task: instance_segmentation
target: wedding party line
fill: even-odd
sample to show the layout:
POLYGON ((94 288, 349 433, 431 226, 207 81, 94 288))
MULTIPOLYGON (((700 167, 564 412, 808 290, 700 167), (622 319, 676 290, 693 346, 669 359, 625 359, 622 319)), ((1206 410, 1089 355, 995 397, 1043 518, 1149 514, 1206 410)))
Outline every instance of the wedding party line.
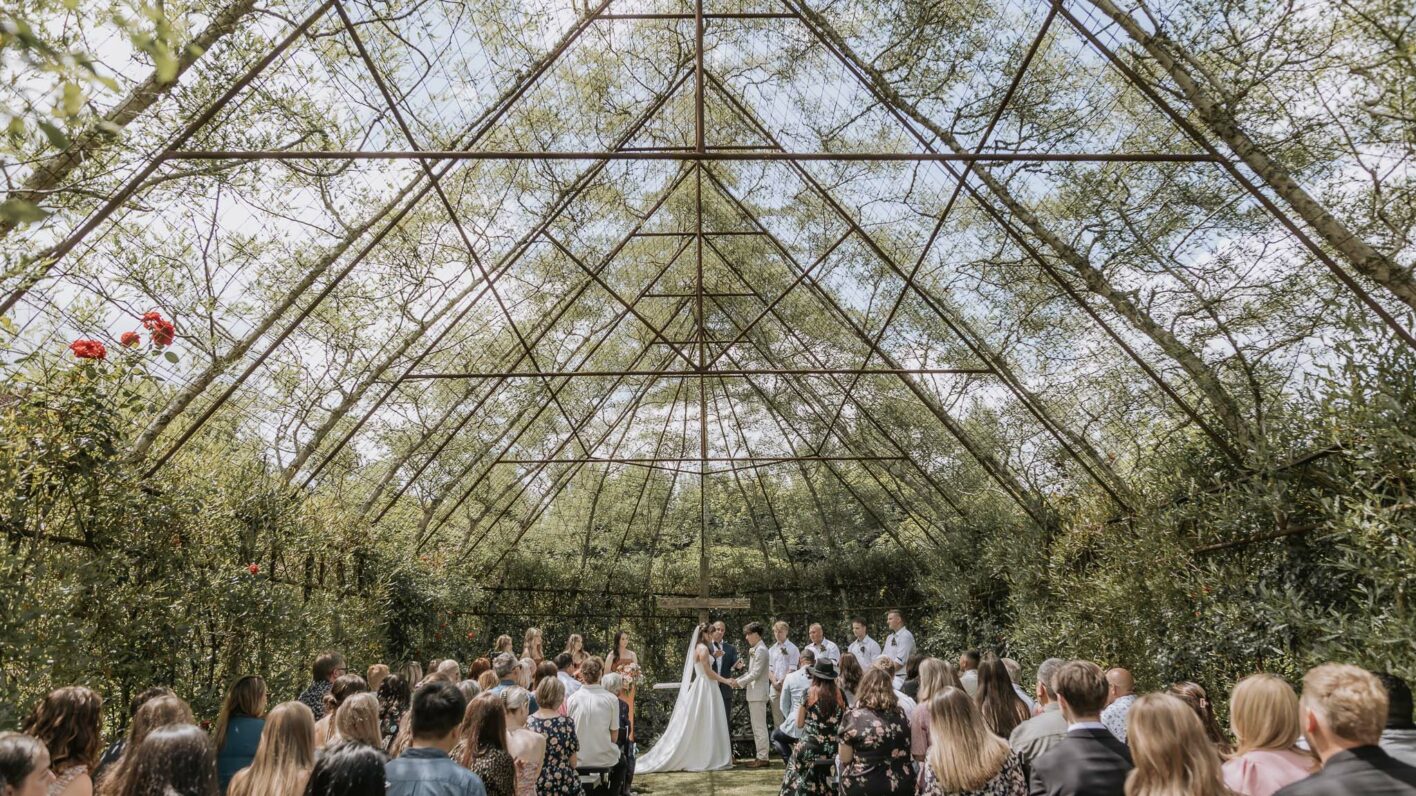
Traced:
POLYGON ((747 703, 752 753, 735 766, 747 770, 773 767, 773 752, 783 762, 779 793, 786 796, 1312 796, 1320 794, 1416 794, 1416 738, 1411 689, 1400 677, 1336 662, 1309 669, 1298 691, 1281 676, 1261 672, 1242 678, 1229 693, 1227 733, 1204 686, 1185 680, 1142 694, 1128 669, 1049 657, 1030 670, 991 651, 965 650, 953 661, 918 654, 902 611, 889 611, 882 642, 873 638, 866 618, 854 618, 844 649, 812 623, 799 647, 787 622, 741 626, 742 654, 723 620, 693 628, 679 681, 651 685, 655 690, 678 690, 671 716, 651 745, 637 732, 636 699, 648 683, 627 631, 615 632, 606 657, 591 655, 580 634, 572 634, 562 652, 548 656, 540 630, 527 629, 518 653, 509 635, 465 668, 456 659, 368 665, 359 676, 340 652, 323 652, 311 664, 311 683, 295 698, 267 710, 272 697, 262 676, 242 676, 231 685, 216 719, 198 723, 189 703, 158 684, 131 698, 123 730, 104 747, 103 696, 79 684, 56 689, 35 705, 19 732, 0 732, 0 786, 6 796, 610 796, 651 792, 635 784, 636 774, 734 769, 732 709, 739 691, 747 703))

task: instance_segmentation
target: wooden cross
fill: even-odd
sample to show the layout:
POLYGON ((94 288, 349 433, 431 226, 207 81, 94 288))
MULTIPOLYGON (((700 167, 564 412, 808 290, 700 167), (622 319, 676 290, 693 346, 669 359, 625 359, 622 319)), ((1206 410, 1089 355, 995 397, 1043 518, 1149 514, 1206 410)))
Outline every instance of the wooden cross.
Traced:
POLYGON ((708 621, 710 611, 746 610, 751 607, 750 599, 746 598, 716 597, 680 597, 658 596, 656 601, 659 608, 665 610, 681 610, 698 609, 700 622, 704 623, 708 621))

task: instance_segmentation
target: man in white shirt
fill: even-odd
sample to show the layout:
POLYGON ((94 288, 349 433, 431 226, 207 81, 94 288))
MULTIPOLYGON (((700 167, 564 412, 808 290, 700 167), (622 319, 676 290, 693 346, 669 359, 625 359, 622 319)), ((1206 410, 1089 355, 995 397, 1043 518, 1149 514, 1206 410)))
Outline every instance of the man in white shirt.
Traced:
POLYGON ((808 670, 815 662, 815 655, 809 648, 800 652, 799 667, 784 678, 779 701, 779 711, 784 717, 772 735, 772 742, 785 761, 789 759, 793 748, 801 735, 801 728, 796 727, 796 718, 798 710, 804 703, 811 684, 811 678, 808 670))
POLYGON ((773 624, 774 637, 776 641, 769 650, 769 680, 772 690, 771 705, 774 725, 780 725, 783 720, 780 705, 780 699, 782 691, 782 683, 786 676, 797 670, 799 666, 799 651, 796 645, 789 640, 789 627, 785 621, 779 621, 773 624))
POLYGON ((589 768, 612 768, 620 762, 620 751, 617 744, 619 733, 619 700, 600 684, 604 664, 599 658, 592 656, 583 663, 580 671, 585 685, 567 700, 567 713, 574 722, 580 746, 577 760, 579 766, 589 768))
POLYGON ((857 617, 852 620, 852 632, 855 639, 848 645, 848 651, 855 656, 858 662, 863 667, 878 658, 882 651, 879 643, 869 636, 866 621, 861 617, 857 617))
POLYGON ((902 613, 897 609, 892 609, 887 614, 887 623, 891 631, 887 638, 882 652, 896 661, 898 665, 896 671, 894 686, 897 690, 903 685, 905 678, 905 666, 910 656, 914 652, 915 642, 912 633, 906 628, 902 613))
POLYGON ((1127 743, 1127 728, 1129 712, 1136 699, 1133 677, 1129 671, 1121 668, 1111 668, 1105 675, 1108 686, 1107 704, 1100 717, 1102 724, 1122 743, 1127 743))
POLYGON ((976 696, 978 689, 978 669, 981 662, 981 654, 976 650, 968 650, 961 654, 959 660, 959 678, 963 688, 969 696, 976 696))
POLYGON ((811 642, 806 648, 812 650, 817 661, 830 660, 837 665, 840 659, 840 649, 835 643, 824 637, 823 627, 818 623, 813 623, 809 628, 809 635, 811 642))
POLYGON ((575 676, 575 665, 573 656, 568 652, 562 652, 553 659, 558 671, 556 676, 564 687, 567 699, 582 688, 582 684, 575 676))

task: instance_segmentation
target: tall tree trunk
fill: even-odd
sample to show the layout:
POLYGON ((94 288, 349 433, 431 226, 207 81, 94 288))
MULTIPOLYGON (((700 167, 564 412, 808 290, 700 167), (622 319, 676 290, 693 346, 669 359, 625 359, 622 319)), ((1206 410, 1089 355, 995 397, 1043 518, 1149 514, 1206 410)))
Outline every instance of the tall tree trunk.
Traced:
POLYGON ((1383 286, 1408 306, 1416 310, 1416 278, 1411 271, 1367 242, 1350 227, 1337 218, 1301 186, 1286 167, 1250 137, 1229 111, 1230 98, 1213 94, 1191 73, 1179 51, 1179 46, 1160 31, 1150 34, 1129 14, 1107 0, 1089 0, 1091 4, 1120 25, 1169 76, 1191 104, 1206 127, 1219 138, 1311 227, 1334 250, 1341 254, 1357 271, 1383 286))
MULTIPOLYGON (((204 29, 181 50, 177 60, 177 72, 170 81, 162 81, 155 70, 105 115, 71 140, 67 148, 40 163, 22 184, 9 191, 5 198, 42 203, 47 195, 59 188, 81 164, 99 154, 118 139, 118 133, 169 93, 179 82, 181 77, 202 55, 223 38, 235 31, 242 19, 254 9, 256 0, 237 0, 221 10, 204 29)), ((0 219, 0 240, 8 235, 17 225, 12 219, 0 219)))

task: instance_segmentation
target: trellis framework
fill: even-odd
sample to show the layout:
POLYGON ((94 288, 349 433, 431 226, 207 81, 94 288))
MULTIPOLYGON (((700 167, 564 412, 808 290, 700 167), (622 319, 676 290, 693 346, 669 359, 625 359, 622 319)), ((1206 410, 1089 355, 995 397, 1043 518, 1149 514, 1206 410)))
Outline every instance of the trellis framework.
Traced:
MULTIPOLYGON (((936 376, 982 380, 1015 404, 1122 516, 1140 508, 1138 497, 1085 432, 1050 407, 954 302, 920 282, 961 205, 995 225, 1007 243, 1140 372, 1157 393, 1237 466, 1245 466, 1250 446, 1088 300, 1015 208, 990 194, 989 169, 1040 164, 1183 164, 1219 170, 1329 271, 1340 285, 1410 345, 1409 330, 1177 110, 1136 74, 1076 7, 1045 1, 981 129, 968 146, 952 146, 873 82, 865 65, 823 17, 795 0, 756 10, 719 10, 701 0, 670 12, 607 0, 574 21, 558 40, 458 134, 431 141, 401 71, 379 63, 351 3, 326 0, 184 127, 89 218, 35 260, 35 272, 5 298, 4 311, 15 310, 59 263, 75 256, 165 170, 215 164, 412 164, 406 187, 337 258, 339 270, 314 275, 264 333, 233 349, 229 364, 246 363, 222 384, 225 363, 191 379, 142 437, 139 454, 154 448, 147 472, 155 475, 214 418, 365 261, 379 252, 415 211, 441 210, 466 279, 341 401, 334 418, 298 445, 286 470, 293 485, 314 489, 401 391, 439 382, 466 387, 408 450, 425 455, 400 458, 362 503, 366 516, 378 523, 436 473, 439 492, 422 511, 419 547, 473 502, 460 555, 472 556, 501 528, 510 529, 489 557, 494 570, 588 466, 644 468, 670 478, 656 524, 655 545, 681 474, 696 481, 700 587, 706 592, 712 522, 709 478, 725 476, 747 504, 755 490, 770 516, 751 515, 765 560, 782 524, 761 471, 779 466, 825 470, 900 547, 899 517, 912 518, 924 542, 938 544, 937 530, 968 519, 967 501, 861 391, 880 396, 882 380, 906 391, 953 444, 1034 523, 1049 523, 1048 497, 1041 485, 1023 478, 937 393, 936 376), (372 87, 385 139, 364 149, 226 149, 193 145, 258 79, 317 31, 345 42, 372 87), (1008 149, 994 140, 1041 53, 1061 28, 1078 37, 1177 130, 1188 151, 1056 151, 1008 149), (689 55, 639 101, 642 109, 605 149, 500 147, 499 131, 571 52, 601 26, 625 26, 648 37, 684 35, 689 55), (785 138, 792 121, 770 118, 711 64, 713 27, 789 25, 840 68, 833 78, 872 103, 865 110, 902 137, 908 148, 798 150, 785 138), (462 208, 461 181, 473 164, 522 162, 575 168, 551 201, 492 259, 485 223, 462 208), (922 169, 941 187, 926 232, 905 246, 889 239, 810 164, 922 169), (596 252, 566 235, 563 214, 597 190, 611 165, 658 172, 661 184, 629 226, 596 252), (741 188, 743 164, 786 176, 832 229, 814 248, 783 238, 741 188), (509 283, 531 257, 554 257, 568 278, 546 317, 519 317, 509 283), (439 367, 451 341, 466 340, 479 316, 512 344, 507 354, 475 367, 439 367), (838 271, 867 260, 896 284, 881 308, 840 291, 838 271), (615 313, 564 361, 546 350, 569 339, 560 322, 597 298, 615 313), (905 318, 928 318, 949 341, 947 366, 936 366, 898 339, 905 318), (642 142, 683 97, 691 113, 688 143, 642 142), (471 455, 451 456, 471 426, 490 416, 518 418, 471 455), (824 318, 848 345, 826 345, 796 325, 804 315, 824 318), (569 386, 583 379, 604 386, 588 407, 571 405, 569 386), (650 450, 621 450, 650 419, 657 430, 650 450), (559 433, 542 445, 526 444, 544 415, 559 433), (813 439, 783 401, 809 409, 813 439), (668 444, 673 425, 681 426, 678 445, 668 444), (590 365, 602 349, 610 365, 590 365), (882 516, 880 496, 896 517, 882 516), (622 259, 647 271, 619 268, 622 259)), ((653 483, 646 474, 630 516, 635 518, 653 483)))

